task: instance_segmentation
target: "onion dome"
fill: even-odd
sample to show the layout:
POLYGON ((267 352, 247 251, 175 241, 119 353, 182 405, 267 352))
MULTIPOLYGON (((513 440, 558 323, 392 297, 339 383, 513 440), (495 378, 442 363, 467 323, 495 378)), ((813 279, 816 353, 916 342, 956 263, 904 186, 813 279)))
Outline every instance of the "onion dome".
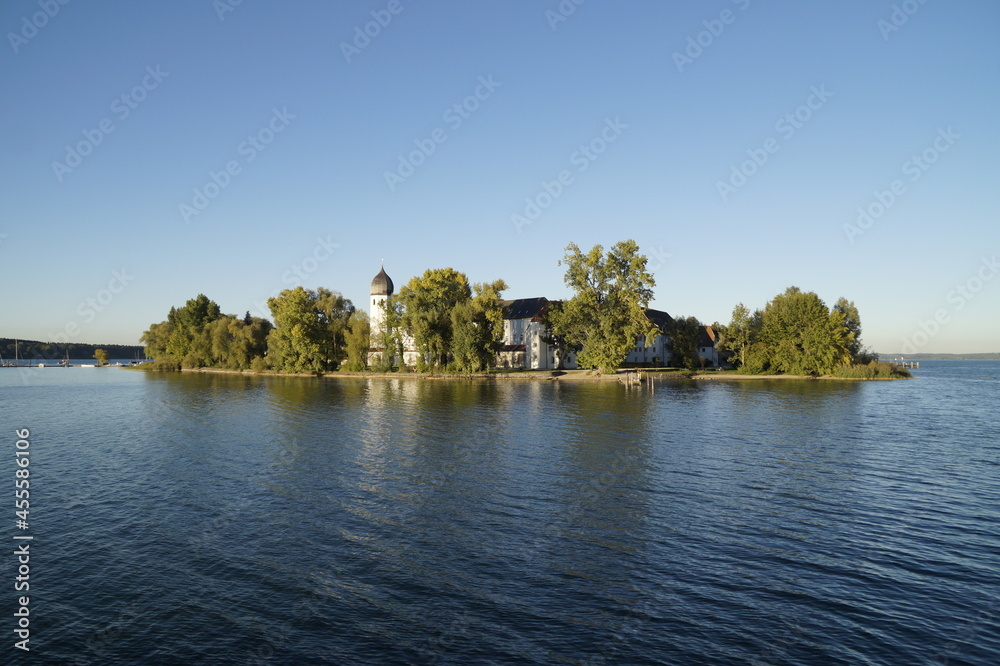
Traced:
POLYGON ((376 295, 383 296, 391 296, 394 290, 394 286, 392 280, 385 272, 383 267, 377 275, 373 279, 371 283, 370 294, 374 296, 376 295))

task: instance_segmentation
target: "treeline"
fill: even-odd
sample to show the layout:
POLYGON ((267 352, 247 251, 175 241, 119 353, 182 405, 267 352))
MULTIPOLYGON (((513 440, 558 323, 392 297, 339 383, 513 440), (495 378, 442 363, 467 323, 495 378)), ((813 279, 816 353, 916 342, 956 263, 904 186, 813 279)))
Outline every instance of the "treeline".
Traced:
POLYGON ((94 358, 94 354, 97 349, 102 349, 108 352, 109 358, 133 360, 142 356, 144 347, 133 345, 99 345, 76 343, 67 343, 45 342, 29 340, 18 340, 7 338, 0 338, 0 355, 4 361, 14 361, 15 353, 20 360, 43 361, 55 361, 67 358, 76 359, 87 359, 94 358))
POLYGON ((147 351, 161 369, 213 367, 259 371, 301 372, 388 370, 403 365, 405 346, 411 342, 419 352, 416 371, 445 370, 476 373, 493 366, 503 334, 503 305, 499 294, 508 287, 501 281, 470 285, 465 275, 450 268, 429 270, 407 283, 394 298, 387 300, 382 314, 384 323, 373 337, 368 316, 337 292, 322 287, 314 291, 301 287, 285 290, 267 301, 274 322, 247 314, 242 318, 221 313, 219 306, 202 294, 179 308, 171 308, 166 321, 154 324, 141 336, 147 351))
POLYGON ((729 325, 717 325, 719 337, 718 348, 741 373, 752 374, 828 375, 865 378, 909 376, 907 371, 891 363, 878 363, 878 355, 862 346, 860 315, 854 303, 842 297, 830 309, 815 292, 803 292, 793 285, 768 302, 764 308, 752 312, 742 303, 735 305, 729 325))
MULTIPOLYGON (((153 325, 141 336, 148 355, 156 359, 158 369, 213 367, 259 371, 318 372, 342 369, 351 371, 404 369, 409 351, 415 351, 413 369, 419 372, 481 373, 495 366, 503 338, 504 310, 502 294, 508 287, 503 280, 472 284, 464 273, 441 267, 416 276, 383 303, 378 329, 373 330, 367 315, 337 292, 322 288, 312 291, 301 287, 285 290, 267 301, 274 323, 258 317, 223 314, 217 304, 202 294, 179 308, 171 308, 166 320, 153 325)), ((579 365, 611 372, 620 365, 639 335, 655 335, 656 331, 643 316, 655 285, 634 240, 616 244, 605 256, 600 245, 585 255, 572 243, 561 263, 567 264, 566 283, 577 292, 573 298, 555 305, 549 314, 553 343, 564 352, 579 351, 579 365)))
MULTIPOLYGON (((418 372, 445 371, 471 373, 484 371, 495 365, 497 354, 502 344, 504 307, 501 295, 508 287, 503 280, 471 284, 466 275, 451 268, 428 269, 422 276, 416 276, 400 289, 398 294, 386 300, 381 314, 382 324, 377 331, 368 330, 370 346, 378 350, 372 360, 373 369, 383 371, 405 363, 405 348, 408 341, 417 352, 415 368, 418 372)), ((366 360, 351 354, 348 359, 348 369, 357 370, 365 369, 366 360)), ((359 344, 366 330, 359 328, 354 338, 359 344)))
MULTIPOLYGON (((259 371, 320 372, 342 369, 351 371, 404 369, 409 356, 416 371, 484 372, 495 366, 503 338, 505 281, 471 284, 466 275, 451 268, 438 268, 414 277, 384 302, 374 331, 368 316, 335 290, 295 287, 267 300, 273 321, 257 317, 222 314, 218 305, 203 294, 170 311, 165 321, 152 325, 141 337, 147 352, 164 369, 211 367, 259 371)), ((704 334, 703 324, 694 317, 677 317, 661 330, 645 315, 656 283, 646 267, 647 259, 632 239, 615 244, 606 253, 600 244, 585 253, 571 242, 559 263, 567 268, 563 279, 574 295, 565 301, 553 302, 544 315, 548 333, 545 341, 554 346, 558 361, 575 352, 578 366, 613 373, 639 341, 666 334, 673 364, 693 368, 703 365, 698 344, 704 334)), ((874 362, 876 356, 860 346, 861 323, 855 304, 842 298, 829 310, 816 294, 792 287, 753 313, 739 303, 729 325, 714 324, 720 353, 743 373, 831 374, 874 362)), ((863 373, 883 372, 877 366, 863 373)))

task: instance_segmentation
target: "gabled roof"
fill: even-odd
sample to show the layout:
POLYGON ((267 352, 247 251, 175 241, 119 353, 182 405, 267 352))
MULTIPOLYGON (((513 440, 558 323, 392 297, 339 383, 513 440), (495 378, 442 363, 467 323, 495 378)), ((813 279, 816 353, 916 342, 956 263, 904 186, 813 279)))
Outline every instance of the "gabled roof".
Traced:
POLYGON ((503 301, 504 309, 504 318, 509 320, 520 319, 530 319, 536 322, 549 304, 548 298, 543 297, 512 300, 503 301))
POLYGON ((699 330, 699 336, 697 346, 700 347, 714 347, 716 342, 717 337, 712 327, 708 325, 704 325, 699 330))
POLYGON ((673 318, 666 312, 653 309, 646 309, 645 314, 647 319, 659 329, 663 333, 667 333, 670 326, 673 322, 673 318))

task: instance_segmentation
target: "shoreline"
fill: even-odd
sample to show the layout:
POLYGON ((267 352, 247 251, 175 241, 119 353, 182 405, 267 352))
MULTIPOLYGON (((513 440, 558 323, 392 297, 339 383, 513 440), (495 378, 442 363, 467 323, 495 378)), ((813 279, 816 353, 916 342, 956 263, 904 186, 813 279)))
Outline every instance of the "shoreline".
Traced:
MULTIPOLYGON (((629 374, 635 374, 636 369, 619 369, 615 374, 595 374, 590 370, 529 370, 510 372, 462 374, 425 374, 413 372, 358 372, 342 371, 295 373, 225 369, 221 368, 182 368, 179 373, 222 374, 267 377, 330 379, 373 379, 456 380, 490 380, 584 382, 606 382, 624 383, 629 374)), ((645 382, 647 378, 671 380, 702 381, 798 380, 803 381, 890 381, 909 378, 899 377, 873 378, 771 374, 739 374, 731 372, 715 373, 668 369, 643 369, 641 382, 645 382)), ((128 370, 137 370, 145 372, 170 374, 178 371, 148 370, 140 366, 122 366, 128 370)))

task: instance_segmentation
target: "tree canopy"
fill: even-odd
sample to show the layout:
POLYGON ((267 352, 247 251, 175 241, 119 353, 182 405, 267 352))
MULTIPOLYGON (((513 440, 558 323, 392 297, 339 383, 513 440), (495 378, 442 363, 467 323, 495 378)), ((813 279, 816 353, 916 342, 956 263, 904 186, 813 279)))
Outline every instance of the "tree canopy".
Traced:
POLYGON ((860 331, 860 320, 854 307, 850 327, 843 310, 837 308, 829 309, 815 292, 804 292, 793 286, 767 303, 766 307, 751 316, 741 303, 736 306, 723 343, 724 347, 740 365, 742 370, 749 373, 782 373, 808 375, 830 374, 842 367, 850 365, 854 359, 852 351, 857 344, 856 332, 860 331))
POLYGON ((678 316, 673 318, 668 331, 663 332, 669 336, 669 346, 671 353, 671 364, 689 369, 701 368, 703 364, 698 345, 703 326, 700 320, 693 316, 683 317, 678 316))
POLYGON ((475 297, 458 303, 452 310, 452 352, 454 359, 454 368, 461 372, 471 373, 484 371, 495 364, 503 334, 503 304, 500 294, 508 288, 504 280, 497 280, 491 283, 480 283, 473 286, 475 297))
POLYGON ((465 275, 451 268, 427 269, 422 276, 416 276, 400 289, 397 299, 404 307, 403 326, 412 337, 419 353, 421 363, 434 368, 442 368, 447 364, 451 349, 453 334, 452 311, 460 304, 471 299, 471 288, 465 275))
POLYGON ((368 315, 362 311, 355 310, 349 317, 347 324, 347 330, 345 334, 345 346, 347 357, 343 368, 350 371, 358 372, 368 369, 368 358, 371 345, 371 327, 368 315))
POLYGON ((270 298, 267 302, 276 326, 268 340, 268 361, 272 368, 288 372, 314 372, 326 369, 327 361, 325 331, 317 292, 298 287, 284 290, 277 296, 270 298))
MULTIPOLYGON (((471 284, 465 274, 450 268, 436 268, 410 279, 399 292, 383 301, 377 327, 341 293, 322 287, 312 290, 299 286, 283 291, 267 301, 273 320, 222 313, 219 305, 202 294, 169 311, 166 321, 151 324, 141 337, 148 356, 165 362, 165 367, 214 367, 292 372, 319 372, 337 369, 390 371, 403 364, 405 352, 416 348, 419 371, 483 372, 495 366, 504 332, 504 280, 471 284)), ((675 317, 666 331, 659 331, 646 315, 655 283, 635 240, 624 240, 606 250, 598 244, 585 253, 574 243, 569 243, 559 264, 565 267, 564 282, 574 293, 566 301, 552 301, 542 312, 542 340, 553 347, 559 367, 568 353, 576 351, 578 366, 610 374, 620 366, 638 340, 664 334, 674 364, 694 369, 703 365, 698 349, 703 325, 696 317, 675 317)), ((793 285, 755 312, 738 302, 727 325, 714 324, 718 350, 745 373, 842 374, 853 365, 868 365, 877 358, 861 344, 861 318, 855 303, 841 297, 831 309, 814 292, 804 292, 793 285)), ((861 375, 883 372, 868 368, 861 375)))
POLYGON ((582 347, 577 360, 581 367, 595 368, 604 373, 614 372, 622 363, 639 336, 653 337, 657 331, 646 317, 645 311, 652 297, 655 281, 646 268, 647 258, 640 253, 634 239, 616 243, 605 255, 602 245, 596 245, 585 255, 575 243, 569 244, 561 264, 567 267, 564 283, 576 293, 551 315, 554 335, 563 336, 568 344, 582 347))

